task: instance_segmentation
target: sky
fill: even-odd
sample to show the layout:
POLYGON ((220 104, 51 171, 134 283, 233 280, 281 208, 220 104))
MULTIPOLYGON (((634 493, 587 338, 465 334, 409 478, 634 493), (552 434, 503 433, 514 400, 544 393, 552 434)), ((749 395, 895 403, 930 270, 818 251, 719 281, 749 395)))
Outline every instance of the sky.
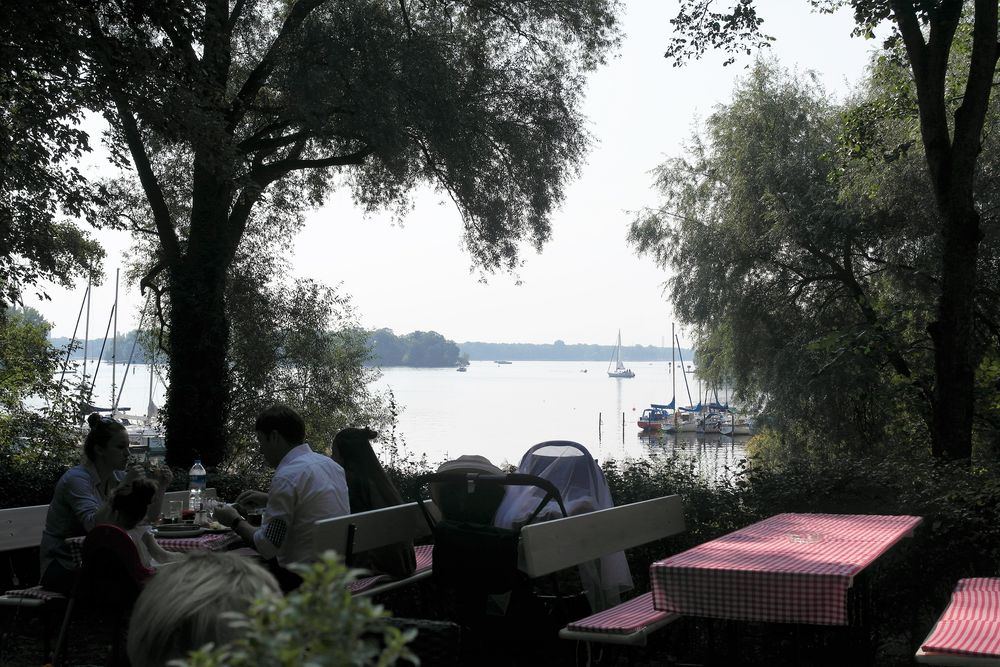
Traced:
MULTIPOLYGON (((399 225, 388 214, 367 216, 353 205, 347 192, 336 193, 319 209, 308 212, 305 226, 294 242, 293 274, 337 287, 350 295, 361 324, 369 328, 391 328, 398 334, 431 329, 454 341, 613 344, 620 329, 623 345, 668 345, 673 316, 665 286, 668 274, 647 257, 638 257, 625 239, 635 211, 657 203, 651 171, 668 158, 681 155, 697 119, 707 117, 716 105, 727 102, 748 58, 726 68, 719 53, 677 69, 663 57, 677 5, 676 0, 625 0, 622 21, 624 39, 618 53, 589 78, 583 111, 594 142, 579 177, 567 187, 565 201, 552 217, 552 236, 539 253, 525 244, 516 276, 503 273, 482 276, 463 247, 461 219, 449 199, 428 189, 416 193, 413 209, 399 225)), ((758 0, 765 31, 777 38, 770 53, 786 68, 815 71, 832 98, 842 99, 861 79, 875 42, 849 36, 854 23, 848 10, 831 16, 812 13, 806 0, 758 0)), ((94 288, 91 307, 90 338, 101 336, 113 304, 115 268, 122 267, 130 241, 123 232, 95 231, 107 251, 105 284, 94 288)), ((71 290, 50 287, 51 302, 38 302, 26 294, 25 304, 39 309, 54 325, 52 336, 72 335, 86 285, 71 290)), ((135 329, 143 302, 137 286, 119 285, 118 331, 135 329)), ((91 173, 100 172, 100 153, 91 159, 91 173)), ((681 328, 682 345, 691 340, 681 328)))

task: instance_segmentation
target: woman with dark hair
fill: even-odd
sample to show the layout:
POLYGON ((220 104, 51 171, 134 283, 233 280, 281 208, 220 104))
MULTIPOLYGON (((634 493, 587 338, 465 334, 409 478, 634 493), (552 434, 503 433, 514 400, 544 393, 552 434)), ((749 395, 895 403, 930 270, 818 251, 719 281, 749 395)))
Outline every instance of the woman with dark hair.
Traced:
MULTIPOLYGON (((66 538, 86 535, 96 524, 109 522, 114 518, 110 502, 113 491, 124 482, 130 483, 144 475, 140 466, 125 470, 129 454, 129 440, 125 427, 114 419, 94 413, 87 420, 90 430, 85 439, 83 461, 66 472, 57 483, 48 510, 40 548, 41 566, 41 585, 48 590, 68 593, 72 586, 76 566, 65 542, 66 538)), ((158 473, 156 494, 162 501, 162 494, 171 479, 169 470, 163 469, 158 473)), ((159 505, 154 501, 153 506, 158 509, 159 505)))
MULTIPOLYGON (((379 435, 369 428, 344 428, 335 436, 332 449, 332 458, 343 467, 346 476, 351 514, 403 504, 403 499, 389 478, 374 452, 370 442, 379 435)), ((412 541, 406 541, 371 550, 360 555, 353 565, 398 577, 406 577, 413 574, 416 564, 412 541)))

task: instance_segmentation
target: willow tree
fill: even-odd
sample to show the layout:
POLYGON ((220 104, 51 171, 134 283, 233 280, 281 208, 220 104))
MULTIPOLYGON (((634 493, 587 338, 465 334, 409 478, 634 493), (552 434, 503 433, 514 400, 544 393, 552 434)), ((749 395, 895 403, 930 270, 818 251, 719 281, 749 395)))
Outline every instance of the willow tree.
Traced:
MULTIPOLYGON (((84 32, 89 81, 112 128, 112 143, 122 164, 130 162, 143 192, 149 220, 135 223, 156 234, 158 261, 140 283, 169 298, 168 461, 187 466, 195 449, 211 464, 223 456, 228 393, 226 275, 255 210, 277 201, 292 207, 319 204, 334 187, 348 187, 361 208, 407 210, 409 192, 426 184, 449 195, 465 221, 465 246, 484 270, 516 267, 521 241, 540 247, 549 235, 549 217, 582 159, 588 142, 579 110, 584 75, 598 65, 618 40, 615 0, 498 1, 408 0, 181 0, 165 4, 123 0, 112 3, 50 3, 69 29, 84 32)), ((341 249, 330 245, 331 264, 341 249)))
MULTIPOLYGON (((927 325, 934 347, 934 381, 932 403, 932 453, 938 457, 966 460, 971 456, 975 390, 975 372, 980 356, 975 341, 975 296, 978 285, 977 268, 983 229, 975 186, 986 116, 1000 52, 998 40, 998 3, 994 0, 809 0, 810 4, 826 12, 846 6, 854 10, 857 34, 871 35, 876 26, 887 21, 892 30, 890 42, 902 42, 912 76, 920 122, 920 135, 938 216, 941 241, 940 264, 940 286, 935 319, 927 325), (968 58, 952 59, 957 34, 964 28, 970 32, 968 58), (951 114, 949 77, 961 79, 960 102, 951 114)), ((672 23, 677 33, 670 41, 666 56, 678 62, 701 55, 709 47, 734 52, 769 43, 753 0, 740 0, 724 11, 713 11, 714 0, 682 0, 680 10, 672 23)))

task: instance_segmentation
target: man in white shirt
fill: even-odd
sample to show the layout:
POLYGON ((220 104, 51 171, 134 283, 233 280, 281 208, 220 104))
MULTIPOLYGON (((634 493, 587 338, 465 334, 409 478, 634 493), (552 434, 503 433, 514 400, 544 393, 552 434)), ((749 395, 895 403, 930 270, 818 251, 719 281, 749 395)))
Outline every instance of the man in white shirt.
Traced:
MULTIPOLYGON (((263 519, 259 528, 252 527, 232 505, 215 509, 215 520, 232 528, 267 560, 275 559, 282 569, 291 563, 310 562, 319 558, 320 550, 315 540, 315 524, 316 520, 350 514, 345 470, 328 456, 313 452, 305 441, 305 425, 300 415, 287 406, 275 405, 262 412, 256 420, 255 429, 261 453, 267 463, 276 469, 268 492, 244 491, 234 503, 243 511, 264 507, 263 519)), ((278 576, 283 588, 295 587, 297 577, 278 576)))

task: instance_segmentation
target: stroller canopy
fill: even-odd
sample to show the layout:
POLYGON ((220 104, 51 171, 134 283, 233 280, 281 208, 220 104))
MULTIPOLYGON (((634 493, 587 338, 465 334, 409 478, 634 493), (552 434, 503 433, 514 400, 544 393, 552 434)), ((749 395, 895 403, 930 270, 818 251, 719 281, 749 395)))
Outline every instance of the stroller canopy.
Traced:
MULTIPOLYGON (((517 469, 519 473, 534 475, 550 481, 560 492, 568 514, 573 515, 614 507, 610 491, 602 471, 587 449, 579 443, 568 441, 547 441, 531 447, 524 455, 517 469)), ((581 576, 593 610, 598 611, 618 603, 621 592, 632 588, 632 581, 624 553, 618 552, 601 558, 599 563, 581 565, 581 576)), ((511 487, 496 512, 495 526, 507 528, 519 527, 540 503, 544 492, 536 487, 511 487)), ((554 502, 550 502, 538 516, 537 521, 558 518, 563 514, 554 502)))

